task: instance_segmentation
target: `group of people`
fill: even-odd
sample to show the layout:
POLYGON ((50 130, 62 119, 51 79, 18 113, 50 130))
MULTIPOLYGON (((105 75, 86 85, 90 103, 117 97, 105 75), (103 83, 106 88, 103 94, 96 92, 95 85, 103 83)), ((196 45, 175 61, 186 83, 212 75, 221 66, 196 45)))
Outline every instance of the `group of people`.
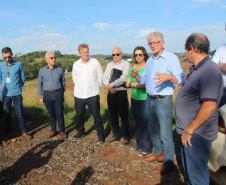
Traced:
MULTIPOLYGON (((128 144, 130 140, 129 116, 129 106, 127 94, 127 89, 132 87, 131 102, 132 111, 136 126, 136 146, 132 147, 131 150, 141 150, 140 156, 142 156, 144 161, 155 161, 164 162, 153 172, 159 174, 164 174, 173 170, 175 154, 172 126, 174 106, 172 96, 177 85, 182 86, 177 96, 175 104, 175 110, 176 130, 181 136, 181 151, 182 161, 188 184, 209 184, 208 161, 210 153, 211 142, 216 139, 218 130, 218 109, 224 88, 222 74, 226 75, 225 53, 223 61, 218 57, 213 57, 213 63, 208 56, 210 44, 208 38, 202 34, 191 34, 187 39, 185 45, 185 51, 189 61, 193 64, 186 78, 181 68, 180 63, 176 55, 168 51, 164 47, 164 39, 162 33, 158 32, 153 32, 148 35, 147 40, 153 55, 149 58, 146 49, 140 46, 135 48, 133 54, 135 61, 134 65, 130 67, 130 63, 122 59, 123 53, 121 49, 117 47, 112 50, 113 61, 108 63, 104 73, 99 61, 89 57, 89 47, 85 44, 78 45, 78 51, 81 58, 74 63, 72 71, 72 78, 75 85, 74 90, 74 96, 76 115, 76 125, 77 133, 74 138, 80 138, 85 136, 84 122, 85 106, 87 105, 93 117, 99 143, 105 142, 103 122, 100 113, 99 93, 103 83, 108 90, 107 101, 112 129, 112 136, 106 139, 107 142, 119 141, 122 137, 122 144, 128 144), (119 127, 119 117, 121 118, 122 128, 119 127)), ((56 121, 58 122, 60 136, 64 139, 66 138, 63 109, 65 85, 65 79, 63 69, 56 65, 56 58, 54 53, 46 53, 45 58, 48 65, 39 70, 38 87, 39 102, 45 105, 48 110, 51 128, 51 131, 48 137, 52 137, 57 134, 56 121)), ((10 117, 12 101, 13 102, 23 137, 30 139, 32 137, 28 134, 23 114, 22 97, 23 87, 25 80, 25 74, 23 66, 21 62, 16 61, 12 59, 13 54, 10 48, 7 47, 2 49, 2 55, 5 61, 0 63, 0 84, 2 85, 3 103, 6 125, 5 123, 6 133, 10 135, 12 131, 10 117)))

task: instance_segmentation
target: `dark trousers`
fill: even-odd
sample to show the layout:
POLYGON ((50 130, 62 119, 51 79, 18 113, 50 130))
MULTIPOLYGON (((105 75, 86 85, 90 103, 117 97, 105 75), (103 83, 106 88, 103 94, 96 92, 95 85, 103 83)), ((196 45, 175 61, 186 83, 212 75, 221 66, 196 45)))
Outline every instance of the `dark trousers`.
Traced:
POLYGON ((12 133, 11 118, 11 111, 12 103, 13 101, 15 111, 18 118, 19 124, 20 130, 21 128, 22 133, 27 133, 27 130, 23 113, 23 108, 22 99, 23 99, 21 95, 16 95, 18 96, 3 96, 3 108, 5 119, 5 130, 7 134, 11 134, 12 133))
POLYGON ((57 118, 59 131, 61 133, 65 133, 65 129, 64 116, 63 112, 64 108, 63 101, 64 103, 63 91, 61 91, 51 94, 52 93, 43 92, 43 100, 48 111, 49 115, 50 122, 51 128, 51 132, 56 132, 56 120, 57 118))
POLYGON ((219 107, 220 107, 226 104, 226 91, 224 91, 220 101, 219 107))
POLYGON ((136 100, 132 98, 131 99, 131 104, 133 115, 136 125, 136 144, 137 142, 136 148, 142 149, 141 150, 141 152, 148 153, 150 153, 152 145, 148 134, 148 124, 146 108, 146 100, 136 100))
POLYGON ((126 90, 124 91, 117 91, 117 93, 116 94, 112 94, 109 92, 107 96, 107 101, 110 114, 110 118, 112 127, 113 137, 118 138, 120 138, 119 118, 119 116, 120 116, 122 124, 122 137, 126 139, 130 139, 129 121, 128 118, 128 109, 129 105, 127 96, 127 92, 126 90))
POLYGON ((84 124, 85 106, 88 105, 88 107, 93 117, 94 121, 94 125, 98 136, 103 136, 104 134, 104 129, 102 119, 100 113, 100 108, 99 95, 85 99, 81 99, 76 97, 74 98, 75 102, 76 118, 76 128, 78 132, 79 133, 83 134, 85 133, 84 124))

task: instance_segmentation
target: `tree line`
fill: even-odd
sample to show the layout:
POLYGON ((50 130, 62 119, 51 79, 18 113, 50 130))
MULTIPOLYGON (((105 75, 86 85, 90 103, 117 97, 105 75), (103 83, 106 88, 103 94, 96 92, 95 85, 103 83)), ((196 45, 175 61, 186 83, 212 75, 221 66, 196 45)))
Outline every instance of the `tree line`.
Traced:
MULTIPOLYGON (((33 79, 38 77, 39 70, 43 67, 47 65, 45 59, 45 53, 46 55, 47 51, 33 51, 35 52, 30 52, 22 55, 21 53, 18 53, 13 56, 14 60, 19 61, 23 63, 27 79, 33 79)), ((56 61, 56 65, 62 68, 66 71, 71 71, 73 66, 73 63, 80 58, 79 56, 71 54, 69 55, 62 55, 60 51, 57 50, 53 52, 57 58, 56 61)), ((0 62, 5 60, 1 60, 0 58, 0 62)))

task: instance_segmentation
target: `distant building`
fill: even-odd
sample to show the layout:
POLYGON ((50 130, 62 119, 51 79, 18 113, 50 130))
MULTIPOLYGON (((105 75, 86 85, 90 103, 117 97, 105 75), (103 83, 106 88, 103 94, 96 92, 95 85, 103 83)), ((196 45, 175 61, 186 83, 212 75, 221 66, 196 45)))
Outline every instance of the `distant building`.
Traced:
POLYGON ((127 59, 128 62, 132 62, 132 59, 127 59))

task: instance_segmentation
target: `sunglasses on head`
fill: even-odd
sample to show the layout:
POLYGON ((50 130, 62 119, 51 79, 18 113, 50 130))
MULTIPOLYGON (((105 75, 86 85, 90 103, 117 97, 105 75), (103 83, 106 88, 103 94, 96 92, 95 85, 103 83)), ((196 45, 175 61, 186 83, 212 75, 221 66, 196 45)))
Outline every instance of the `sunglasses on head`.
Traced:
POLYGON ((135 57, 139 56, 142 57, 144 55, 142 54, 135 54, 135 57))
POLYGON ((116 54, 112 54, 113 58, 115 56, 119 56, 121 54, 118 53, 116 54))

